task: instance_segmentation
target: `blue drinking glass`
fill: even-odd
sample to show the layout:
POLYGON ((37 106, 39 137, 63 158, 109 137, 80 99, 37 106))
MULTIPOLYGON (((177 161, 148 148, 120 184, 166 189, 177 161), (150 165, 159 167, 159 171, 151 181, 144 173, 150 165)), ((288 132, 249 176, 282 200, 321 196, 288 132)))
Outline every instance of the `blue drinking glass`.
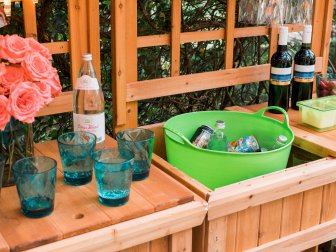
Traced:
POLYGON ((132 178, 132 174, 134 159, 134 154, 128 150, 114 149, 106 149, 102 150, 97 150, 94 154, 95 163, 94 168, 98 191, 99 198, 99 202, 107 206, 119 206, 123 205, 128 202, 132 178))
POLYGON ((134 157, 133 181, 138 181, 146 179, 149 175, 152 156, 154 145, 154 132, 146 129, 135 128, 137 129, 127 129, 123 131, 118 132, 116 138, 118 143, 118 147, 122 149, 127 149, 134 153, 135 159, 134 157))
POLYGON ((31 157, 18 160, 13 167, 13 173, 15 182, 21 205, 21 210, 24 215, 31 218, 40 218, 49 215, 53 211, 54 207, 55 186, 56 180, 56 170, 57 162, 51 158, 42 156, 40 157, 31 157))
POLYGON ((93 158, 93 154, 96 144, 96 137, 94 134, 86 132, 72 132, 66 133, 58 137, 58 146, 61 159, 62 163, 62 167, 64 175, 64 182, 70 185, 75 185, 73 186, 88 184, 92 179, 92 173, 94 161, 93 158))

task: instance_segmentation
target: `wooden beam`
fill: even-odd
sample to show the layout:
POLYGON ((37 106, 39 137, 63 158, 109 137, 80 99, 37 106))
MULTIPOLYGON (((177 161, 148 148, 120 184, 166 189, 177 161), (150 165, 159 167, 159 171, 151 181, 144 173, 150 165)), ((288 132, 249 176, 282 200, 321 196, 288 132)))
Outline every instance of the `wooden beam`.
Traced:
POLYGON ((56 97, 51 103, 45 106, 38 112, 37 116, 43 116, 55 114, 63 113, 72 111, 72 104, 73 92, 71 91, 67 91, 69 92, 64 92, 59 95, 61 96, 56 97))
POLYGON ((23 10, 23 15, 25 32, 25 36, 28 37, 32 37, 36 39, 37 39, 37 32, 36 15, 36 11, 35 4, 31 1, 33 0, 22 0, 23 10))
POLYGON ((180 46, 181 22, 182 4, 181 0, 172 0, 171 5, 172 3, 171 20, 171 76, 179 76, 180 74, 180 46))
POLYGON ((261 65, 241 68, 216 71, 181 76, 137 82, 133 82, 127 83, 127 101, 135 101, 158 97, 166 96, 197 91, 229 86, 260 81, 268 80, 270 76, 270 67, 269 63, 264 65, 261 65))
POLYGON ((65 42, 57 42, 43 43, 41 44, 50 50, 48 51, 52 54, 57 54, 68 53, 69 51, 69 42, 67 41, 63 41, 65 42))
POLYGON ((172 234, 187 230, 199 225, 202 223, 206 214, 206 209, 202 202, 195 201, 155 213, 108 227, 66 239, 36 248, 28 251, 33 252, 41 251, 45 252, 56 251, 96 251, 108 248, 108 251, 117 251, 128 248, 172 234))
POLYGON ((225 39, 226 43, 225 44, 225 58, 224 65, 225 69, 230 69, 233 67, 234 55, 234 37, 235 31, 234 33, 235 27, 235 16, 236 4, 236 0, 229 0, 227 1, 226 22, 225 39))
POLYGON ((266 252, 271 251, 284 252, 286 251, 297 252, 325 242, 334 239, 336 236, 336 219, 319 225, 317 225, 303 231, 298 232, 273 241, 252 249, 247 250, 247 252, 266 252))
POLYGON ((209 202, 209 206, 208 219, 211 220, 239 211, 285 197, 314 188, 336 181, 336 160, 321 160, 320 162, 311 164, 295 169, 285 169, 284 176, 280 176, 276 173, 273 175, 267 176, 267 179, 262 180, 262 176, 258 183, 254 183, 252 179, 250 183, 243 186, 240 189, 235 186, 233 191, 229 185, 219 192, 212 192, 209 202))

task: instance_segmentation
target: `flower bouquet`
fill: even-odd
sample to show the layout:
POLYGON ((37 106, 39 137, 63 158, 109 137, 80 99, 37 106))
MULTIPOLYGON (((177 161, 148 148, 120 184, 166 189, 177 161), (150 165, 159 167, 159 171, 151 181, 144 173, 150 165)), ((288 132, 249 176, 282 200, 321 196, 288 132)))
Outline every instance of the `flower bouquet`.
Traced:
POLYGON ((32 131, 31 124, 34 120, 36 115, 41 108, 52 101, 54 97, 60 94, 62 88, 60 84, 58 73, 51 63, 51 55, 45 47, 32 38, 22 38, 16 35, 0 36, 0 152, 5 160, 5 170, 3 178, 4 185, 13 184, 11 169, 16 160, 32 153, 32 131))

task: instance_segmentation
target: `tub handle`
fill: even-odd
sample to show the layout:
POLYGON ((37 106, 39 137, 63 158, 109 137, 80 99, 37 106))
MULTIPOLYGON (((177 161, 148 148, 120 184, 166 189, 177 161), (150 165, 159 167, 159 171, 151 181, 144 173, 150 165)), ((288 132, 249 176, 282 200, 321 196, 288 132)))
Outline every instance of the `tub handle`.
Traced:
POLYGON ((276 106, 268 106, 270 107, 266 107, 261 109, 255 113, 258 116, 265 117, 264 114, 267 111, 272 109, 275 110, 280 111, 284 116, 284 120, 283 124, 289 128, 289 121, 288 114, 283 108, 276 106))
POLYGON ((163 125, 164 129, 175 135, 178 139, 179 137, 179 141, 178 142, 182 144, 190 144, 190 141, 181 133, 180 132, 165 125, 164 126, 163 125))

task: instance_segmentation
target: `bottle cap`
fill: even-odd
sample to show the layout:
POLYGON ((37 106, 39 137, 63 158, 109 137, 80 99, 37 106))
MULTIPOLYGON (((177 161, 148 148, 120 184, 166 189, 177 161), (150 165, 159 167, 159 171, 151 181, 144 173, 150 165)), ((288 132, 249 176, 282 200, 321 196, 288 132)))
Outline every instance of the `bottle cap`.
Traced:
POLYGON ((304 25, 304 30, 302 31, 307 32, 312 32, 312 26, 310 25, 304 25))
POLYGON ((286 136, 282 135, 281 134, 278 138, 278 141, 282 143, 286 143, 288 139, 287 138, 286 136))
POLYGON ((305 25, 303 31, 302 39, 302 43, 306 44, 310 44, 311 43, 312 27, 311 25, 305 25))
POLYGON ((87 61, 93 60, 92 59, 92 54, 88 53, 82 55, 82 60, 87 61))
POLYGON ((285 26, 281 26, 280 29, 279 34, 279 38, 278 45, 287 45, 288 37, 288 27, 285 26))
POLYGON ((225 122, 221 120, 217 120, 216 123, 216 128, 223 129, 225 128, 225 122))

